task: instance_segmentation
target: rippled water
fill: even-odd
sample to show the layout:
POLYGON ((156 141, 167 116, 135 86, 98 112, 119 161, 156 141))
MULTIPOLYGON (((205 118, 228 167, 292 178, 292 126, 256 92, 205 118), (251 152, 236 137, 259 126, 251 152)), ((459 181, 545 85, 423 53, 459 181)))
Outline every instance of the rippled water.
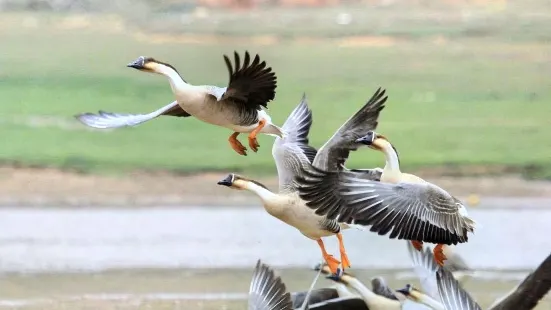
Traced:
MULTIPOLYGON (((306 238, 293 228, 273 218, 260 208, 241 208, 225 207, 193 208, 181 208, 76 210, 72 209, 0 209, 0 271, 24 272, 65 271, 95 271, 116 268, 138 268, 221 267, 251 268, 260 257, 275 267, 310 267, 320 260, 319 248, 315 242, 306 238)), ((473 268, 529 269, 539 264, 551 251, 551 210, 541 209, 536 210, 472 209, 468 213, 481 225, 467 244, 460 245, 457 249, 473 268)), ((344 232, 346 247, 353 266, 357 268, 409 268, 411 264, 403 241, 391 240, 366 231, 351 230, 344 232)), ((327 238, 326 243, 329 251, 337 253, 336 238, 327 238)))

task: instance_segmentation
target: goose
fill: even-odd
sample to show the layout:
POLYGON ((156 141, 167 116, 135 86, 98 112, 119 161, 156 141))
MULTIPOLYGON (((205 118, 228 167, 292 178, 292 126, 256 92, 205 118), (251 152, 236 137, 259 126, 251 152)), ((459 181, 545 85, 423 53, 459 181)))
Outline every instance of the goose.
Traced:
MULTIPOLYGON (((533 271, 516 287, 510 292, 504 296, 496 300, 487 310, 527 310, 534 309, 542 298, 548 293, 551 288, 551 254, 544 259, 544 261, 533 271)), ((439 293, 442 300, 447 310, 480 310, 482 309, 470 295, 463 289, 461 285, 455 278, 452 272, 441 266, 436 275, 436 280, 439 293)))
POLYGON ((312 165, 296 178, 300 198, 307 201, 306 205, 316 210, 316 214, 325 215, 330 219, 339 218, 340 222, 370 227, 370 231, 383 235, 390 233, 389 239, 409 239, 417 250, 421 252, 423 242, 436 243, 433 253, 438 264, 442 266, 446 258, 443 252, 443 245, 463 243, 468 241, 468 232, 474 233, 475 221, 469 217, 466 207, 456 198, 441 188, 414 175, 401 172, 398 152, 385 136, 371 130, 362 137, 355 139, 355 143, 360 143, 384 153, 386 161, 379 181, 366 179, 354 171, 332 171, 312 165))
MULTIPOLYGON (((321 272, 327 275, 326 278, 341 284, 343 284, 353 289, 359 293, 365 305, 371 310, 396 310, 400 309, 409 310, 424 310, 429 309, 427 306, 407 299, 406 296, 399 292, 386 287, 384 295, 378 294, 368 288, 354 276, 346 272, 339 275, 332 274, 324 268, 321 272)), ((372 280, 378 281, 382 280, 382 278, 378 277, 372 280)))
POLYGON ((234 63, 233 66, 228 56, 224 54, 224 59, 230 75, 228 87, 220 87, 208 85, 195 86, 187 83, 173 66, 150 57, 141 56, 127 66, 141 71, 159 74, 167 77, 169 81, 176 100, 161 108, 148 114, 122 114, 101 111, 97 114, 89 113, 80 114, 75 116, 77 120, 90 127, 104 129, 138 125, 163 115, 182 117, 188 117, 192 116, 204 122, 230 129, 235 132, 229 137, 230 146, 239 154, 247 156, 247 149, 236 139, 240 133, 249 133, 248 138, 249 146, 256 153, 259 145, 256 137, 258 133, 264 133, 269 135, 283 137, 284 133, 279 127, 272 123, 271 118, 264 109, 275 98, 276 76, 271 67, 267 67, 265 61, 260 62, 260 58, 257 53, 252 61, 247 50, 242 63, 238 53, 234 51, 234 63))
MULTIPOLYGON (((316 241, 322 253, 324 259, 333 273, 337 273, 342 260, 342 270, 351 266, 344 245, 341 230, 350 228, 354 225, 342 224, 335 219, 329 220, 324 216, 316 215, 312 209, 306 207, 298 195, 294 178, 302 172, 305 165, 318 161, 334 163, 345 160, 350 150, 343 148, 350 145, 348 137, 351 132, 360 131, 365 133, 375 122, 382 105, 386 100, 384 92, 379 89, 364 106, 335 133, 319 151, 308 144, 308 136, 312 121, 312 113, 307 104, 305 95, 284 123, 283 130, 287 133, 285 138, 276 137, 272 150, 279 178, 279 192, 275 193, 259 182, 236 174, 231 173, 217 183, 235 190, 247 190, 253 192, 262 200, 265 210, 271 215, 296 228, 305 236, 316 241), (322 237, 336 235, 339 242, 340 261, 327 253, 322 237)), ((362 173, 365 177, 377 178, 381 174, 376 170, 365 169, 362 173)))

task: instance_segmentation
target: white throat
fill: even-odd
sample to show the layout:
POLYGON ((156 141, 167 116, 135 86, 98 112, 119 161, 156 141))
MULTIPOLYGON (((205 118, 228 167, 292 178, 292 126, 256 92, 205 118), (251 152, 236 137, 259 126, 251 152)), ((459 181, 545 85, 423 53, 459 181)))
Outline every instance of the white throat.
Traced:
POLYGON ((246 182, 244 189, 248 190, 254 193, 258 196, 259 196, 262 201, 266 203, 267 202, 272 201, 277 195, 265 188, 254 183, 249 181, 250 182, 246 182))
POLYGON ((388 178, 396 179, 396 182, 402 173, 400 170, 400 162, 398 159, 398 155, 390 143, 390 142, 383 140, 378 143, 382 151, 385 155, 385 166, 383 170, 383 178, 387 179, 388 178))
POLYGON ((185 82, 177 72, 173 69, 172 68, 162 64, 158 64, 155 71, 158 73, 163 75, 167 77, 171 86, 173 93, 178 93, 178 92, 186 89, 187 88, 191 87, 191 85, 185 82))
POLYGON ((402 309, 399 301, 389 299, 385 297, 377 295, 367 288, 355 278, 349 279, 349 284, 356 290, 358 291, 370 309, 402 309))

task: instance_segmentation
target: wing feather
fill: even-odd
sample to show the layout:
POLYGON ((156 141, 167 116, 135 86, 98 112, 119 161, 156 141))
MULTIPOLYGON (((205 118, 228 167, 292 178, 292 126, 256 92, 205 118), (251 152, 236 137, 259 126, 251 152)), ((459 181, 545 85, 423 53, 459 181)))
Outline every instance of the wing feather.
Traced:
POLYGON ((328 171, 337 171, 341 170, 351 151, 356 150, 358 146, 354 141, 362 136, 366 135, 368 131, 376 129, 380 112, 385 108, 384 104, 388 98, 385 94, 386 90, 379 88, 373 95, 366 104, 342 125, 334 134, 319 150, 313 163, 315 167, 328 171))
POLYGON ((316 149, 310 146, 308 136, 312 123, 312 112, 308 106, 306 97, 304 94, 298 106, 293 110, 281 128, 286 132, 285 138, 276 137, 272 150, 272 155, 274 158, 278 172, 279 180, 279 186, 280 192, 284 190, 295 190, 296 186, 294 181, 297 174, 304 169, 304 166, 310 164, 316 153, 316 149))
POLYGON ((234 64, 233 66, 228 56, 224 54, 224 60, 229 73, 229 82, 228 86, 224 88, 212 87, 207 87, 207 91, 219 101, 225 101, 226 104, 236 104, 240 109, 250 111, 258 111, 262 107, 267 108, 267 104, 275 98, 275 90, 277 86, 277 78, 271 67, 266 67, 266 61, 260 62, 260 58, 257 53, 251 63, 249 51, 245 51, 245 55, 242 63, 238 52, 234 52, 234 64))
POLYGON ((96 114, 90 113, 86 113, 75 115, 75 118, 87 126, 100 129, 117 128, 129 126, 135 126, 153 119, 159 116, 164 115, 182 117, 189 117, 191 115, 185 111, 178 105, 177 101, 173 101, 168 105, 148 114, 125 114, 100 111, 96 114))
POLYGON ((447 310, 482 310, 481 308, 465 290, 461 286, 459 282, 454 277, 452 273, 445 268, 440 267, 436 274, 436 280, 441 301, 447 310))
POLYGON ((465 215, 466 209, 459 201, 437 186, 427 182, 423 184, 405 182, 396 184, 385 183, 359 178, 356 173, 347 171, 335 172, 327 172, 315 167, 311 167, 297 178, 300 197, 307 202, 307 206, 316 210, 316 214, 325 215, 330 219, 338 218, 343 222, 366 226, 371 226, 370 231, 383 235, 390 233, 389 238, 424 241, 432 243, 449 244, 463 243, 468 241, 467 233, 474 231, 475 222, 465 215), (428 234, 427 227, 433 232, 428 234))
POLYGON ((250 286, 248 308, 250 310, 292 310, 292 303, 290 295, 286 290, 286 286, 282 281, 280 277, 276 276, 273 270, 268 266, 262 263, 258 259, 250 286))

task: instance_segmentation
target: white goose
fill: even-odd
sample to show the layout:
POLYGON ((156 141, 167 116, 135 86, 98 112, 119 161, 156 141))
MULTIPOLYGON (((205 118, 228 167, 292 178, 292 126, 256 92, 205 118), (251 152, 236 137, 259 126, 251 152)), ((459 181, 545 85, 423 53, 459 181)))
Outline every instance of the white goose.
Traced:
POLYGON ((245 147, 236 138, 241 133, 249 133, 248 139, 250 148, 256 153, 259 146, 256 136, 260 133, 282 137, 284 133, 280 128, 272 123, 271 118, 263 108, 267 108, 267 103, 275 98, 276 76, 271 67, 266 67, 265 61, 260 62, 258 54, 252 61, 247 51, 242 64, 238 54, 235 52, 235 63, 233 67, 227 55, 223 55, 230 75, 228 87, 220 87, 208 85, 195 86, 187 83, 173 66, 149 57, 141 56, 127 66, 141 71, 159 74, 167 77, 176 99, 168 105, 148 114, 122 114, 99 111, 99 114, 85 113, 74 116, 87 126, 103 129, 137 125, 163 115, 182 117, 193 116, 202 121, 211 124, 227 128, 235 132, 229 138, 230 145, 238 154, 247 155, 245 147))
MULTIPOLYGON (((343 269, 349 267, 350 263, 343 244, 341 229, 349 229, 350 225, 340 223, 334 219, 329 220, 324 216, 318 215, 311 209, 305 206, 304 201, 299 198, 294 178, 304 171, 305 166, 313 162, 324 162, 340 168, 348 156, 349 151, 359 145, 354 142, 350 143, 350 136, 359 137, 373 127, 386 99, 384 92, 379 89, 365 105, 334 134, 318 152, 312 147, 308 145, 308 135, 312 120, 311 112, 307 105, 305 96, 283 125, 283 130, 288 134, 283 138, 276 138, 272 151, 279 177, 279 193, 274 193, 259 182, 235 174, 231 174, 217 183, 234 189, 251 191, 260 197, 267 212, 275 217, 299 230, 302 234, 318 243, 324 259, 333 273, 337 272, 340 262, 326 251, 324 244, 321 238, 334 235, 338 237, 340 254, 343 269)), ((378 179, 381 171, 365 169, 360 172, 366 178, 378 179)))
POLYGON ((383 135, 370 131, 365 136, 355 139, 355 143, 361 143, 384 153, 386 162, 379 182, 367 179, 353 171, 333 171, 312 165, 302 174, 297 177, 299 195, 309 207, 315 209, 317 214, 326 215, 330 219, 338 218, 342 222, 370 227, 370 231, 383 235, 389 234, 389 238, 411 240, 418 251, 422 250, 422 242, 437 243, 433 251, 438 264, 442 265, 446 258, 443 252, 443 245, 468 242, 467 232, 474 232, 475 222, 468 215, 466 208, 460 201, 439 187, 416 176, 401 172, 398 154, 395 148, 383 135))

